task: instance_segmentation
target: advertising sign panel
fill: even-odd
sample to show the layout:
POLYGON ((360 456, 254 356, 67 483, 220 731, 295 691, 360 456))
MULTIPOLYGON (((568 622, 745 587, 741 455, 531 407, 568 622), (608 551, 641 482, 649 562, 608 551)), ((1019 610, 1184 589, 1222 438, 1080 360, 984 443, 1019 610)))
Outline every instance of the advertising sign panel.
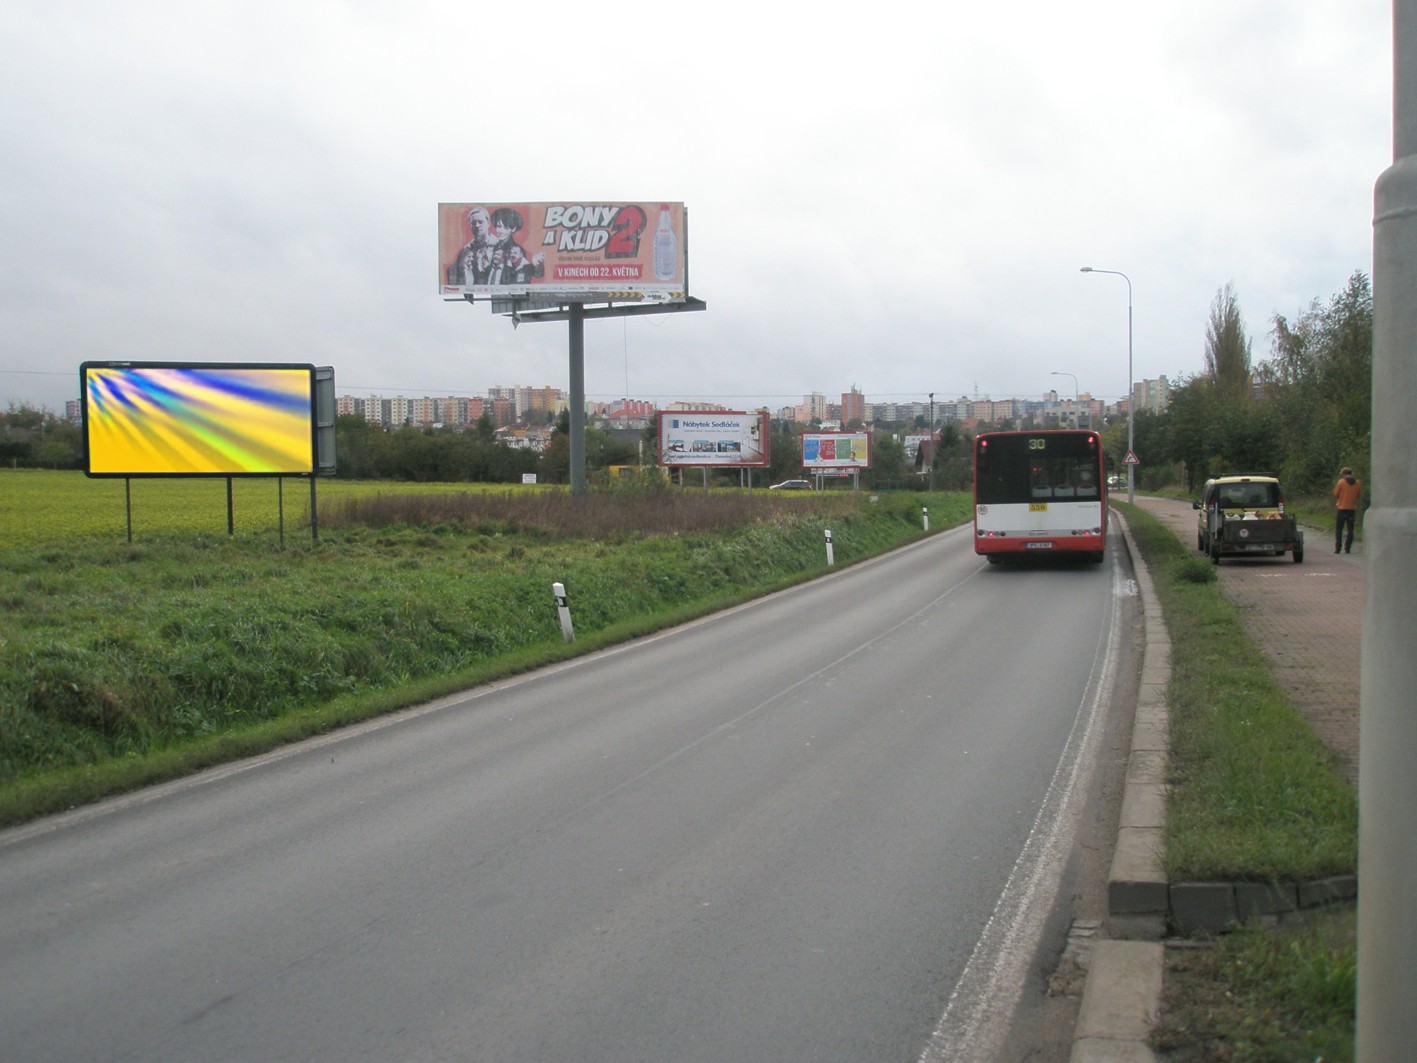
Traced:
POLYGON ((716 411, 699 412, 659 411, 658 431, 660 464, 671 467, 697 466, 712 467, 762 467, 768 464, 769 416, 765 410, 752 413, 716 411))
POLYGON ((314 475, 316 459, 316 369, 313 365, 137 362, 84 362, 80 367, 80 390, 84 431, 84 469, 90 477, 314 475))
POLYGON ((865 432, 803 432, 802 437, 802 460, 804 468, 870 468, 870 435, 865 432))
POLYGON ((445 299, 529 297, 544 301, 635 301, 683 302, 687 286, 686 213, 683 203, 654 201, 633 202, 570 201, 553 203, 440 203, 438 208, 439 290, 445 299))

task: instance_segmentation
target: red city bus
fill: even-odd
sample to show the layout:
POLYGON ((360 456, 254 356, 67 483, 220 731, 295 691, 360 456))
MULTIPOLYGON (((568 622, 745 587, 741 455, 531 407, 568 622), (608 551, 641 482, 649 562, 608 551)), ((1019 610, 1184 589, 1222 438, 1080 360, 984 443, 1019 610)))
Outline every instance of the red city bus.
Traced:
POLYGON ((1099 434, 1091 430, 1047 430, 985 433, 975 439, 974 511, 975 551, 995 564, 1009 556, 1056 554, 1081 555, 1097 563, 1104 559, 1108 520, 1105 481, 1105 459, 1099 434))

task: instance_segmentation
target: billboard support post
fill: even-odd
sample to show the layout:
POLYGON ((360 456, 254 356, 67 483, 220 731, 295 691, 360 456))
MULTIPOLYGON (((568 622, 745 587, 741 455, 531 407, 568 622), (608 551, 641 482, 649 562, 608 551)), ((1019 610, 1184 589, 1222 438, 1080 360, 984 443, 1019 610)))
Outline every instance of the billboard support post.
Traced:
MULTIPOLYGON (((586 485, 584 434, 585 416, 584 355, 584 321, 591 319, 702 311, 707 309, 706 302, 688 297, 682 302, 599 306, 587 309, 583 302, 574 302, 554 308, 538 307, 534 303, 515 300, 494 301, 493 312, 509 314, 514 328, 521 323, 567 321, 569 325, 570 466, 571 495, 585 492, 586 485), (530 309, 518 309, 524 305, 534 307, 530 309)), ((472 295, 465 297, 472 304, 472 295)))
POLYGON ((569 358, 570 426, 569 469, 570 492, 573 497, 582 494, 588 489, 585 462, 585 385, 584 362, 584 329, 585 311, 584 304, 572 303, 569 315, 569 358))

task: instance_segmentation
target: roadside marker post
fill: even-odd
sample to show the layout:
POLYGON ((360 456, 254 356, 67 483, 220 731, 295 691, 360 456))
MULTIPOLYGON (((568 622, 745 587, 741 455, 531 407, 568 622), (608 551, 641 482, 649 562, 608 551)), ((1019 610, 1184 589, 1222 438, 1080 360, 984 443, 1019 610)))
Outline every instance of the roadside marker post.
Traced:
POLYGON ((553 593, 557 607, 564 640, 568 643, 574 641, 573 627, 564 585, 557 581, 553 586, 553 593))

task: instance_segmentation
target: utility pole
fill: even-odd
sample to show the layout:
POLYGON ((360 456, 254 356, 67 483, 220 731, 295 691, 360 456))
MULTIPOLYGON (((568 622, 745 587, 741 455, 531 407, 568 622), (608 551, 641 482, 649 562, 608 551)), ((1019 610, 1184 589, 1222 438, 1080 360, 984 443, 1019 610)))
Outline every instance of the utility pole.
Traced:
POLYGON ((1417 385, 1417 152, 1417 0, 1394 0, 1394 163, 1376 180, 1374 220, 1371 506, 1364 519, 1365 597, 1361 657, 1359 786, 1359 855, 1357 1060, 1362 1063, 1417 1059, 1417 1027, 1411 1012, 1417 993, 1417 922, 1413 916, 1413 883, 1417 881, 1417 712, 1417 656, 1412 653, 1412 632, 1417 624, 1417 598, 1413 575, 1417 560, 1417 467, 1410 459, 1410 397, 1417 385))

